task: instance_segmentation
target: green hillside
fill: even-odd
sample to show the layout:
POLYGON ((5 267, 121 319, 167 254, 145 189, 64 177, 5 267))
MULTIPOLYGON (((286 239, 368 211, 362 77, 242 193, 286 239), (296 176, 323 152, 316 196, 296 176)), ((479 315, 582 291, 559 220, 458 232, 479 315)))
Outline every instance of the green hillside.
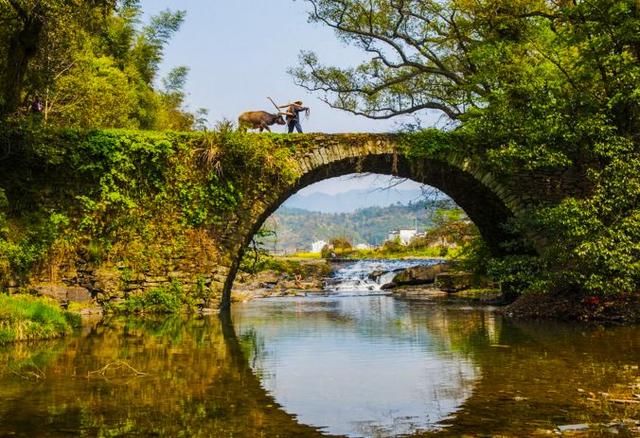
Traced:
POLYGON ((362 243, 379 244, 384 241, 391 230, 402 228, 412 228, 416 226, 422 231, 431 226, 433 214, 437 208, 450 208, 456 206, 451 200, 439 200, 437 201, 420 201, 406 205, 398 204, 386 207, 371 207, 348 213, 327 213, 315 212, 294 208, 282 207, 267 220, 265 228, 276 232, 276 237, 265 239, 264 245, 267 249, 290 252, 298 250, 303 251, 309 251, 312 242, 319 240, 328 240, 334 237, 343 236, 355 244, 362 243))

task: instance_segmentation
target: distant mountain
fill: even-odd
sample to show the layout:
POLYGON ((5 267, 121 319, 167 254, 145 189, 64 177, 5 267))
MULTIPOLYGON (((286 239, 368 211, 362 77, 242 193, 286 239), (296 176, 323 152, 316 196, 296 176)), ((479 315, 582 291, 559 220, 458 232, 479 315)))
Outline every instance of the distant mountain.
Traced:
POLYGON ((362 243, 379 244, 385 240, 391 230, 402 228, 412 228, 417 227, 421 231, 432 226, 432 213, 438 208, 452 208, 456 205, 448 199, 444 199, 433 202, 422 201, 412 202, 406 205, 396 204, 384 207, 370 207, 347 213, 329 213, 317 212, 283 206, 270 217, 265 224, 265 228, 275 231, 277 236, 264 242, 264 247, 270 250, 276 250, 289 252, 310 250, 311 243, 318 240, 328 240, 334 237, 346 237, 354 244, 362 243))
POLYGON ((354 212, 359 209, 375 206, 380 207, 388 206, 399 203, 405 205, 411 202, 415 203, 422 198, 422 192, 418 189, 406 190, 392 189, 380 190, 352 190, 336 194, 329 194, 317 192, 304 195, 294 195, 285 202, 284 206, 288 208, 296 208, 309 211, 329 213, 343 213, 354 212))

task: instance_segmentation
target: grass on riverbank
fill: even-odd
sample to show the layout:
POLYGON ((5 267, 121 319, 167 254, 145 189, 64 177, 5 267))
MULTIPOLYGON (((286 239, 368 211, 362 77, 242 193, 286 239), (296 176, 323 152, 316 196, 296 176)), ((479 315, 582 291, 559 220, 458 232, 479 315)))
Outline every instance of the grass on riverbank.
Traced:
POLYGON ((25 295, 8 295, 0 294, 0 345, 12 342, 55 338, 63 336, 71 332, 73 328, 80 325, 80 316, 64 310, 53 300, 25 295))

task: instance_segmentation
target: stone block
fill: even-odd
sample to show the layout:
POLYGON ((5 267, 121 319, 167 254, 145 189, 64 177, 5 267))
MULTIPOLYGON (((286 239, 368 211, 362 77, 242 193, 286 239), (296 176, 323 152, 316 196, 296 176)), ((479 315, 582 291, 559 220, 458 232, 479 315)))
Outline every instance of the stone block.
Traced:
POLYGON ((52 298, 62 303, 67 301, 80 302, 87 302, 92 300, 92 296, 88 289, 80 286, 70 286, 55 284, 42 284, 34 287, 34 290, 38 295, 52 298))
POLYGON ((444 264, 439 264, 435 265, 430 265, 418 266, 406 269, 395 276, 391 282, 397 285, 410 285, 431 284, 435 282, 436 276, 448 270, 448 265, 444 264))
POLYGON ((67 300, 67 286, 63 285, 43 284, 45 285, 38 285, 34 287, 34 291, 40 296, 52 298, 60 302, 63 302, 67 300))
POLYGON ((67 289, 67 300, 71 302, 78 302, 83 303, 88 302, 92 300, 92 296, 88 289, 83 287, 78 286, 74 286, 67 289))
POLYGON ((146 276, 145 281, 145 283, 166 283, 170 281, 169 277, 161 276, 155 276, 157 277, 151 276, 146 276))

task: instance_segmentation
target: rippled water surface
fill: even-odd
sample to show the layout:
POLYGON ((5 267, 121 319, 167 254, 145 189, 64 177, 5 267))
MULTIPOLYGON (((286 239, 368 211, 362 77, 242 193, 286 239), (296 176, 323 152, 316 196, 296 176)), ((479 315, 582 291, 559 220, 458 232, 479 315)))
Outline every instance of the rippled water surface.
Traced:
MULTIPOLYGON (((516 323, 503 320, 489 310, 454 307, 428 302, 408 302, 381 295, 344 296, 339 293, 329 296, 267 299, 236 305, 231 316, 156 319, 111 319, 87 327, 65 340, 0 347, 0 436, 114 436, 299 437, 329 435, 354 436, 547 436, 558 424, 604 423, 621 418, 632 418, 640 412, 633 405, 602 404, 602 393, 615 394, 640 383, 640 329, 636 327, 601 328, 547 323, 516 323)), ((592 434, 606 437, 606 431, 592 434)))

